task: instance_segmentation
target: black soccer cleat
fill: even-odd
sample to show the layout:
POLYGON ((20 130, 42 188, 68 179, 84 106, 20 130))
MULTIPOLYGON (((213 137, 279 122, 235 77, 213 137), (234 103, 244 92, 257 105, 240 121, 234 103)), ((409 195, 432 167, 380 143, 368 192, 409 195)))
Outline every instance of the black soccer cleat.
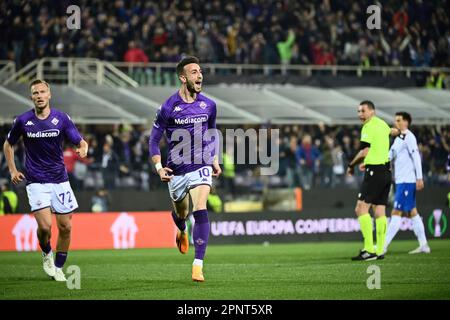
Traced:
POLYGON ((386 255, 382 254, 377 256, 377 260, 382 260, 386 257, 384 256, 386 255))
POLYGON ((364 250, 361 250, 359 254, 359 255, 356 256, 351 258, 351 260, 356 261, 366 261, 377 260, 377 256, 378 257, 375 253, 370 253, 364 250))

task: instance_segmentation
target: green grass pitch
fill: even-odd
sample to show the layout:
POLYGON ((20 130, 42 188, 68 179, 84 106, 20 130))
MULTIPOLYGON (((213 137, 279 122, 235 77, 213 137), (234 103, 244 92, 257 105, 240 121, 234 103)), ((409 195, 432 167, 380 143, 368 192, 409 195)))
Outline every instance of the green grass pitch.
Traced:
POLYGON ((0 299, 163 299, 176 300, 183 299, 220 300, 259 299, 263 300, 306 299, 450 299, 450 240, 430 240, 431 254, 408 255, 407 252, 417 246, 416 241, 394 241, 385 260, 366 262, 351 262, 350 257, 356 254, 361 242, 331 242, 290 244, 209 246, 205 262, 204 271, 206 282, 198 283, 191 282, 191 265, 193 258, 193 247, 187 255, 180 255, 176 249, 150 249, 75 251, 70 252, 66 266, 77 265, 81 271, 81 289, 68 289, 65 283, 58 283, 49 279, 42 271, 40 253, 0 252, 0 299), (366 273, 370 264, 380 266, 381 288, 369 290, 366 281, 372 274, 366 273))

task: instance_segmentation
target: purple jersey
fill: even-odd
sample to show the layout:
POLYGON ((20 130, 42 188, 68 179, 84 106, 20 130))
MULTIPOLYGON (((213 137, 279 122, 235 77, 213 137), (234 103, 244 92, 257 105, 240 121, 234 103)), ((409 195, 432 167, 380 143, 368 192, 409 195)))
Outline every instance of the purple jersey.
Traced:
POLYGON ((82 138, 74 124, 68 115, 52 108, 48 117, 43 120, 39 119, 35 114, 33 109, 18 116, 14 121, 12 128, 7 137, 8 142, 12 145, 15 145, 22 135, 25 147, 26 157, 25 163, 27 184, 32 183, 59 183, 68 181, 68 177, 63 158, 63 142, 65 138, 74 145, 79 145, 82 138))
POLYGON ((165 131, 168 144, 168 149, 169 153, 166 166, 173 170, 173 174, 180 175, 197 170, 203 166, 212 164, 214 156, 217 152, 218 141, 215 135, 216 131, 216 103, 210 99, 201 94, 197 94, 195 102, 189 103, 184 102, 177 91, 159 109, 154 123, 149 142, 150 156, 156 155, 160 155, 159 142, 165 131), (208 131, 213 135, 208 135, 207 129, 213 129, 208 131))

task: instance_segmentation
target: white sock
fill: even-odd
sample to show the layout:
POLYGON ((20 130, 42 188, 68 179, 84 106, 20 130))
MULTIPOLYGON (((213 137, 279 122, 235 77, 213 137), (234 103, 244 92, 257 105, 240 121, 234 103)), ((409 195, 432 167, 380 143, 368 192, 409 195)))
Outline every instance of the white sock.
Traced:
POLYGON ((400 227, 401 223, 401 217, 397 215, 392 215, 390 220, 386 234, 385 244, 385 248, 387 248, 397 233, 400 227))
POLYGON ((422 219, 421 219, 420 215, 416 215, 411 219, 412 221, 414 233, 415 233, 421 247, 427 245, 426 234, 425 236, 425 231, 422 219))
POLYGON ((194 259, 193 264, 194 265, 203 266, 203 260, 198 259, 194 259))

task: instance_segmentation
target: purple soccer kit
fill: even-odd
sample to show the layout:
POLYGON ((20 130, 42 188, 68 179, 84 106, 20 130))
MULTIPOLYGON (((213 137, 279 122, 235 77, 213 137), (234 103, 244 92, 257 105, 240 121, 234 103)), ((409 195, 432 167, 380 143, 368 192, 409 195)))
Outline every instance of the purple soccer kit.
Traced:
POLYGON ((8 134, 7 139, 10 145, 15 145, 22 135, 24 141, 26 157, 25 163, 27 184, 36 183, 60 183, 68 181, 68 176, 65 166, 63 156, 63 143, 65 138, 74 145, 78 145, 81 142, 82 138, 74 124, 68 115, 52 108, 48 117, 42 121, 35 115, 34 108, 18 116, 14 121, 12 128, 8 134))
MULTIPOLYGON (((38 198, 42 196, 42 192, 34 196, 34 187, 38 190, 44 184, 68 184, 68 175, 65 167, 63 155, 63 143, 65 139, 77 146, 83 139, 74 124, 68 115, 60 111, 54 109, 50 109, 50 115, 45 119, 39 119, 35 114, 34 108, 16 117, 12 127, 8 134, 7 139, 10 145, 15 145, 22 136, 23 138, 26 156, 25 167, 25 175, 27 182, 27 192, 30 190, 29 194, 30 206, 32 202, 31 196, 38 198)), ((55 266, 61 269, 67 258, 67 252, 56 252, 55 266)), ((49 254, 51 250, 50 242, 46 243, 39 242, 40 247, 45 254, 49 254)), ((62 197, 66 195, 65 188, 62 197)), ((76 204, 75 197, 72 204, 76 204)), ((37 199, 39 204, 41 200, 37 199)))
POLYGON ((211 166, 213 161, 213 157, 216 151, 216 142, 207 133, 208 129, 216 130, 216 106, 215 102, 201 94, 197 94, 196 102, 190 103, 185 103, 177 92, 170 97, 159 109, 154 123, 149 142, 150 155, 160 155, 159 142, 165 132, 168 145, 168 149, 169 155, 167 161, 167 167, 172 169, 174 175, 182 175, 196 170, 205 166, 211 166), (185 136, 189 134, 189 141, 185 141, 179 136, 185 136), (182 152, 186 146, 189 151, 188 155, 182 152))
MULTIPOLYGON (((173 170, 174 176, 179 176, 187 174, 206 166, 211 166, 215 156, 218 152, 218 137, 216 134, 216 115, 217 111, 215 102, 201 94, 197 94, 195 102, 189 103, 184 102, 177 91, 163 104, 158 111, 153 127, 149 141, 150 156, 160 155, 159 143, 164 133, 167 140, 169 153, 166 166, 173 170), (184 150, 189 150, 189 154, 185 154, 184 150)), ((195 258, 203 260, 205 253, 210 231, 207 210, 199 210, 192 213, 194 217, 195 221, 193 232, 193 237, 195 248, 195 258)), ((186 227, 184 219, 179 218, 173 211, 172 216, 175 223, 180 230, 184 231, 186 227)))

